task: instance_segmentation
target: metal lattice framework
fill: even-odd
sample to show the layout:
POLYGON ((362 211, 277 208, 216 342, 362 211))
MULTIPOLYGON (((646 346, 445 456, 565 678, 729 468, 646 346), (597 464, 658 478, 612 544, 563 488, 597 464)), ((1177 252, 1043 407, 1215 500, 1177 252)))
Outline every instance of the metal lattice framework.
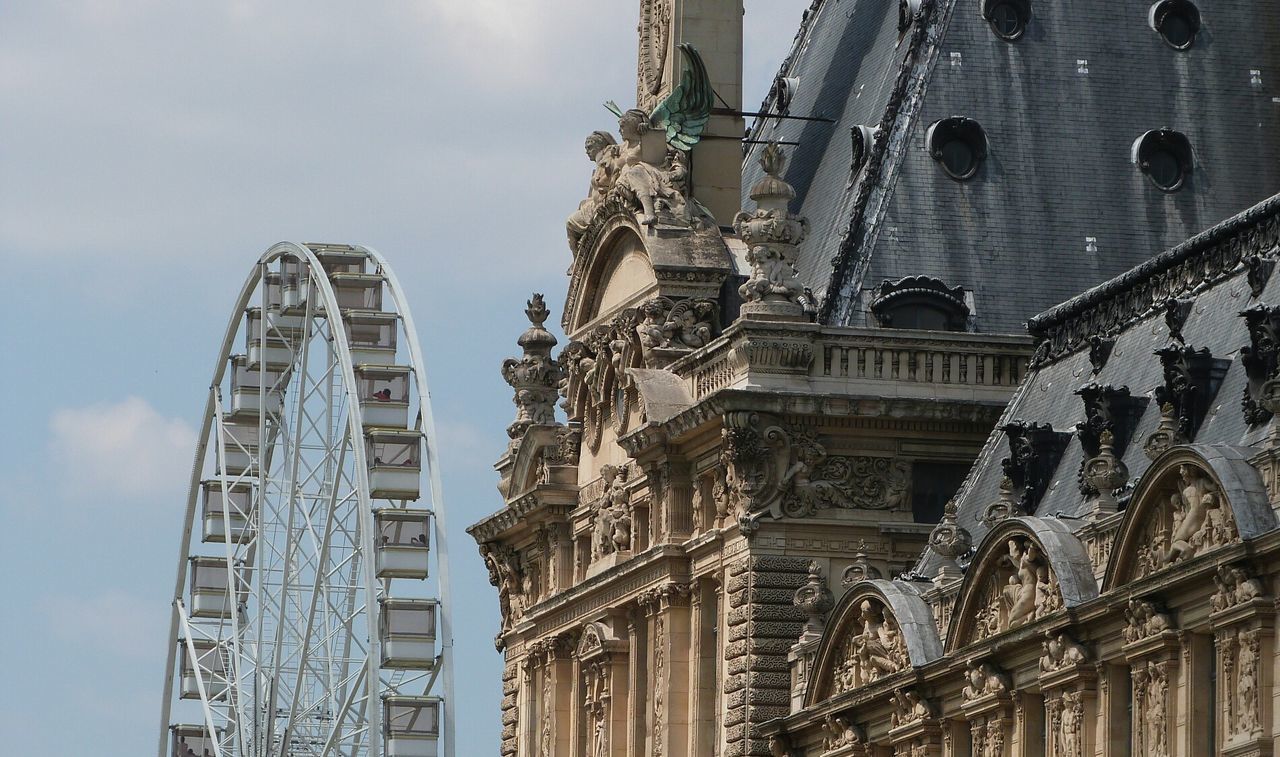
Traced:
POLYGON ((218 354, 194 462, 178 561, 158 752, 161 757, 259 757, 301 755, 452 757, 454 751, 452 634, 444 512, 428 388, 415 327, 396 277, 382 257, 371 249, 342 245, 279 243, 263 254, 244 284, 218 354))

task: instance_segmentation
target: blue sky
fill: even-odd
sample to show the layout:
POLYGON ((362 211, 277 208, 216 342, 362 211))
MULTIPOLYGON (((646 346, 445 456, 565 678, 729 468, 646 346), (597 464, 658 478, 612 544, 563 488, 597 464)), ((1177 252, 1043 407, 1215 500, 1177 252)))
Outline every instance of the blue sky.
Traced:
MULTIPOLYGON (((0 4, 0 323, 0 569, 10 584, 0 622, 0 727, 10 754, 133 756, 154 750, 172 583, 192 448, 219 339, 244 276, 259 254, 279 239, 369 244, 389 258, 407 290, 426 354, 440 434, 455 583, 460 754, 497 752, 500 657, 490 642, 497 628, 497 600, 465 527, 499 507, 493 470, 514 410, 498 369, 525 324, 522 309, 530 291, 543 291, 558 315, 569 261, 562 221, 584 195, 590 172, 580 144, 590 130, 614 126, 600 102, 632 99, 637 4, 631 0, 421 0, 390 3, 319 3, 296 0, 177 3, 166 0, 8 0, 0 4)), ((748 0, 746 103, 758 105, 809 0, 748 0)))

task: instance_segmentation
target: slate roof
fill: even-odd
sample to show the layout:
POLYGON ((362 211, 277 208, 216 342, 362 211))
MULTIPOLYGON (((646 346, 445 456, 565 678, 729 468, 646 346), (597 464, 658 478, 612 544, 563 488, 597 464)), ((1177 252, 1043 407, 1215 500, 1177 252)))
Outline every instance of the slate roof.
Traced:
MULTIPOLYGON (((1132 484, 1151 465, 1142 445, 1159 423, 1160 410, 1151 395, 1163 383, 1162 364, 1152 353, 1174 341, 1164 315, 1167 302, 1176 299, 1191 301, 1181 333, 1187 347, 1208 349, 1213 356, 1230 362, 1193 444, 1246 447, 1258 444, 1268 432, 1269 424, 1249 426, 1240 407, 1247 376, 1240 357, 1250 338, 1241 311, 1257 304, 1280 304, 1280 275, 1271 275, 1258 296, 1252 294, 1243 260, 1254 254, 1273 261, 1280 256, 1280 195, 1275 196, 1129 271, 1030 320, 1031 329, 1041 341, 1036 363, 1015 393, 998 426, 988 440, 957 497, 959 521, 979 543, 988 529, 979 521, 987 506, 998 501, 1003 459, 1010 455, 1007 435, 998 427, 1015 420, 1050 424, 1055 431, 1074 433, 1053 472, 1048 490, 1031 514, 1061 516, 1076 530, 1090 522, 1085 517, 1090 504, 1078 489, 1077 474, 1085 457, 1075 425, 1085 419, 1084 403, 1074 391, 1088 382, 1128 388, 1132 396, 1149 399, 1125 450, 1117 450, 1128 468, 1132 484), (1095 375, 1089 358, 1088 335, 1111 335, 1115 340, 1110 356, 1095 375)), ((938 558, 927 550, 918 569, 925 576, 936 571, 938 558)))
MULTIPOLYGON (((1187 51, 1174 50, 1147 23, 1149 3, 1090 0, 1062 4, 1031 0, 1032 18, 1023 37, 1011 43, 997 37, 980 14, 978 0, 926 0, 922 13, 900 39, 897 0, 815 0, 778 75, 799 80, 787 113, 836 119, 833 123, 762 118, 752 127, 751 139, 795 142, 785 177, 798 191, 794 209, 809 217, 813 230, 800 251, 801 278, 823 301, 822 321, 833 324, 866 325, 869 291, 884 280, 925 273, 972 292, 976 331, 1019 334, 1028 316, 1109 278, 1280 189, 1280 66, 1280 49, 1268 37, 1280 24, 1280 5, 1269 0, 1201 1, 1202 30, 1187 51), (974 119, 985 129, 990 153, 976 177, 962 183, 946 176, 924 147, 929 124, 954 114, 974 119), (1185 188, 1171 194, 1160 191, 1131 162, 1131 146, 1142 133, 1166 127, 1184 132, 1191 141, 1195 168, 1185 188), (865 170, 850 171, 851 126, 882 126, 865 170)), ((744 163, 744 191, 760 176, 756 161, 761 145, 751 145, 744 163)), ((760 110, 778 112, 773 92, 760 110)))

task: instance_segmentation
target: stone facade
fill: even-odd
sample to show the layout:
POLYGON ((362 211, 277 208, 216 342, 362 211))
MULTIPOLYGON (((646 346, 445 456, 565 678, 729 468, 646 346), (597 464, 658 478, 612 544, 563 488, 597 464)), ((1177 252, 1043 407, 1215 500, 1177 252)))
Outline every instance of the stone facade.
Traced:
MULTIPOLYGON (((562 317, 563 346, 543 327, 548 305, 540 294, 528 303, 529 325, 503 369, 518 410, 498 465, 501 508, 471 527, 497 591, 502 619, 495 646, 504 657, 501 754, 523 757, 841 756, 1195 754, 1215 738, 1231 754, 1270 754, 1270 568, 1258 538, 1276 519, 1257 493, 1280 491, 1268 446, 1225 452, 1199 449, 1197 433, 1222 434, 1216 394, 1231 362, 1196 343, 1198 310, 1181 302, 1237 273, 1253 300, 1267 288, 1275 235, 1219 246, 1215 237, 1117 285, 1124 293, 1033 322, 1035 336, 976 332, 992 302, 925 269, 878 285, 859 318, 847 317, 866 294, 832 286, 820 302, 808 286, 818 272, 862 260, 841 241, 836 259, 816 261, 813 236, 846 226, 842 218, 805 219, 788 173, 785 145, 754 146, 746 206, 739 210, 741 2, 643 0, 635 110, 617 111, 619 135, 595 131, 585 143, 593 169, 586 197, 565 224, 571 253, 562 317), (1136 310, 1169 325, 1171 340, 1157 353, 1125 340, 1136 310), (919 304, 939 330, 909 329, 919 304), (1220 720, 1191 717, 1213 706, 1220 720)), ((918 97, 890 98, 866 168, 840 166, 840 185, 857 200, 848 240, 894 184, 872 174, 904 141, 918 97)), ((898 90, 931 65, 950 3, 900 3, 898 90)), ((1234 385, 1253 424, 1273 412, 1274 324, 1269 310, 1249 316, 1248 380, 1234 385)), ((1017 298, 999 298, 1003 325, 1021 303, 1047 301, 1055 276, 1006 277, 1021 282, 1017 298)), ((1028 250, 1038 269, 1082 271, 1060 254, 1028 250)), ((803 53, 806 30, 841 8, 815 1, 796 44, 803 53)), ((950 253, 980 267, 976 248, 950 253)), ((1240 293, 1210 307, 1245 305, 1240 293)))
POLYGON ((1035 363, 1004 416, 1026 420, 1000 424, 916 567, 918 580, 860 580, 840 597, 813 646, 812 659, 792 658, 792 678, 799 683, 791 713, 761 726, 776 756, 926 755, 1000 757, 1271 755, 1280 732, 1274 674, 1280 659, 1275 643, 1276 588, 1280 573, 1280 493, 1275 485, 1280 438, 1266 382, 1280 380, 1276 365, 1264 357, 1274 344, 1258 324, 1280 292, 1260 263, 1280 255, 1279 195, 1137 269, 1031 321, 1040 342, 1035 363), (1045 489, 1031 499, 1018 499, 1009 476, 1020 457, 1047 456, 1045 489), (1050 387, 1084 383, 1078 402, 1044 402, 1050 387), (1148 397, 1135 412, 1098 413, 1099 397, 1110 395, 1118 408, 1148 397), (1104 340, 1114 345, 1108 358, 1098 361, 1097 345, 1104 340))

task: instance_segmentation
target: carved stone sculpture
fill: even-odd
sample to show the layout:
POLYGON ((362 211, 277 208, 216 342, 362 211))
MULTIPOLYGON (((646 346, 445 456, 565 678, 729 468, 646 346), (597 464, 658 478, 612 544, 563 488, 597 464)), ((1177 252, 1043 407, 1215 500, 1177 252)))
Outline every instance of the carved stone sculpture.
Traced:
POLYGON ((962 697, 966 702, 975 700, 986 696, 1007 694, 1009 690, 1009 683, 1008 678, 989 663, 970 663, 966 673, 966 684, 962 691, 962 697))
POLYGON ((1052 737, 1054 741, 1054 757, 1083 757, 1083 742, 1084 708, 1083 693, 1079 691, 1066 691, 1058 698, 1048 703, 1050 714, 1052 737))
POLYGON ((630 496, 627 490, 627 468, 623 466, 604 465, 601 469, 603 488, 602 494, 591 506, 593 523, 592 542, 592 558, 596 559, 615 552, 630 550, 631 544, 632 514, 630 504, 630 496))
POLYGON ((857 747, 866 745, 866 738, 864 732, 845 717, 833 715, 829 715, 823 720, 822 731, 824 736, 823 741, 823 750, 826 752, 853 747, 855 755, 858 751, 857 747))
POLYGON ((620 161, 619 150, 616 140, 609 132, 595 131, 586 138, 585 147, 587 156, 595 165, 591 179, 587 198, 580 203, 578 209, 571 215, 566 223, 568 237, 571 250, 577 251, 581 238, 589 226, 597 209, 604 201, 607 194, 616 184, 620 161))
POLYGON ((646 367, 654 368, 664 366, 688 351, 707 345, 718 331, 717 306, 714 301, 703 299, 686 299, 675 302, 665 297, 656 297, 643 303, 638 307, 639 321, 635 328, 646 367))
POLYGON ((554 425, 557 391, 561 378, 561 366, 550 354, 558 340, 542 326, 549 314, 542 295, 536 292, 527 303, 526 313, 531 325, 519 338, 517 344, 524 349, 522 358, 508 358, 502 365, 502 376, 515 391, 513 400, 517 407, 517 418, 506 430, 513 442, 519 440, 531 425, 554 425))
POLYGON ((846 589, 859 581, 880 578, 880 571, 869 563, 865 540, 860 540, 852 563, 843 570, 841 584, 846 589))
POLYGON ((1218 589, 1211 599, 1211 609, 1216 613, 1248 602, 1263 595, 1265 591, 1260 580, 1251 577, 1242 569, 1236 566, 1222 565, 1213 579, 1218 589))
POLYGON ((891 727, 896 728, 914 723, 932 716, 932 710, 927 702, 913 689, 896 689, 891 697, 895 707, 891 714, 891 727))
POLYGON ((1172 624, 1168 616, 1158 610, 1152 602, 1138 599, 1131 599, 1125 612, 1126 626, 1124 633, 1125 643, 1131 643, 1146 639, 1172 629, 1172 624))
POLYGON ((797 278, 795 254, 798 246, 808 233, 808 220, 789 212, 788 204, 795 196, 794 189, 780 177, 785 164, 785 155, 777 143, 770 143, 763 152, 760 164, 766 175, 752 187, 750 195, 757 205, 756 211, 742 211, 734 218, 734 228, 748 246, 747 260, 752 266, 750 277, 738 290, 745 303, 742 310, 743 317, 790 320, 804 320, 804 288, 797 278))
POLYGON ((1133 753, 1153 757, 1168 757, 1168 679, 1163 664, 1150 661, 1135 668, 1132 673, 1134 700, 1135 698, 1133 735, 1134 747, 1133 753))
POLYGON ((1157 428, 1147 439, 1143 448, 1147 457, 1153 460, 1158 457, 1171 447, 1180 444, 1186 443, 1186 439, 1181 436, 1179 423, 1172 403, 1165 402, 1160 407, 1160 416, 1157 428))
POLYGON ((929 539, 929 546, 937 554, 945 558, 954 559, 965 555, 972 549, 972 537, 966 529, 958 525, 958 505, 953 498, 945 504, 942 518, 938 525, 931 531, 929 539))
POLYGON ((801 428, 788 429, 759 413, 734 411, 725 415, 722 455, 727 464, 730 485, 741 499, 745 517, 757 518, 766 513, 774 517, 806 517, 826 508, 899 509, 909 506, 909 468, 906 462, 885 457, 859 456, 851 457, 830 455, 812 432, 801 428))
POLYGON ((524 587, 523 574, 518 568, 518 556, 515 551, 497 544, 485 544, 480 547, 480 553, 488 570, 489 582, 498 589, 500 608, 502 633, 509 631, 523 612, 523 601, 524 587))
POLYGON ((1084 664, 1087 658, 1084 648, 1061 631, 1056 632, 1046 631, 1045 640, 1042 644, 1043 653, 1039 661, 1040 672, 1050 673, 1065 668, 1073 667, 1084 664))
POLYGON ((1020 626, 1055 612, 1062 607, 1062 599, 1056 576, 1051 571, 1047 560, 1036 543, 1025 536, 1015 536, 1007 540, 1007 553, 1001 557, 995 569, 990 574, 983 588, 979 607, 974 618, 974 635, 977 640, 1020 626))
POLYGON ((1219 491, 1210 479, 1192 465, 1179 465, 1180 488, 1171 498, 1173 513, 1173 527, 1168 550, 1163 561, 1170 563, 1193 556, 1211 535, 1206 532, 1206 526, 1211 526, 1210 511, 1218 509, 1221 504, 1219 491))
POLYGON ((910 667, 906 645, 897 622, 877 600, 865 599, 860 603, 858 615, 845 632, 845 641, 840 645, 832 676, 832 696, 848 691, 910 667))
POLYGON ((1058 432, 1046 424, 1013 421, 1002 426, 1001 430, 1005 432, 1011 454, 1000 462, 1005 475, 1012 483, 1018 506, 1022 513, 1033 513, 1046 489, 1070 438, 1069 434, 1058 432))
POLYGON ((1083 483, 1095 494, 1095 510, 1100 513, 1111 513, 1118 511, 1118 503, 1113 492, 1128 482, 1129 474, 1127 466, 1115 453, 1113 447, 1113 433, 1109 430, 1104 430, 1099 438, 1099 452, 1084 463, 1081 478, 1083 483))
POLYGON ((1167 487, 1153 492, 1157 504, 1144 519, 1136 541, 1137 547, 1133 576, 1139 578, 1208 550, 1233 543, 1238 540, 1238 534, 1232 514, 1218 487, 1207 474, 1194 464, 1180 464, 1167 487))

